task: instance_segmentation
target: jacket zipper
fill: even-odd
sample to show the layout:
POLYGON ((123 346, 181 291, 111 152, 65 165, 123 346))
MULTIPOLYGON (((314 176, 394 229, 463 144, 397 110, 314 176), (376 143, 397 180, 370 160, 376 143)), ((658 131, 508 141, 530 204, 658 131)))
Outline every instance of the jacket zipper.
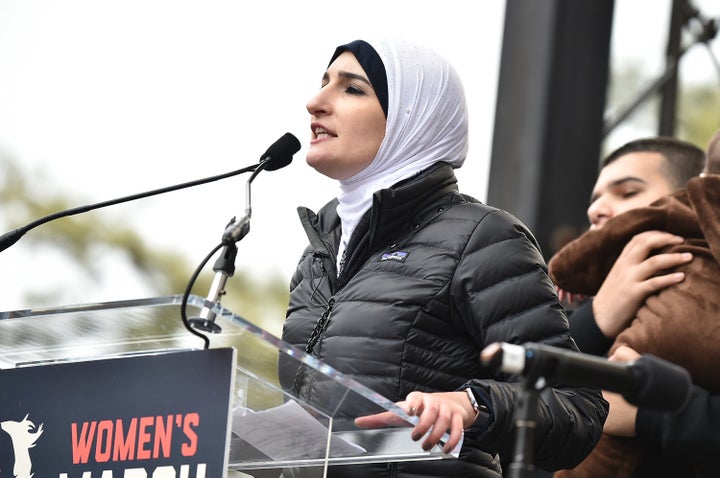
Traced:
POLYGON ((332 310, 335 302, 334 296, 329 299, 329 300, 325 310, 316 324, 306 346, 305 351, 308 354, 312 354, 314 348, 330 322, 332 310))
MULTIPOLYGON (((327 327, 330 321, 330 318, 335 301, 334 295, 329 300, 325 310, 316 324, 305 348, 305 352, 309 355, 311 355, 317 343, 327 327)), ((295 395, 299 395, 301 386, 305 376, 305 366, 301 363, 298 368, 293 381, 292 390, 295 395)))

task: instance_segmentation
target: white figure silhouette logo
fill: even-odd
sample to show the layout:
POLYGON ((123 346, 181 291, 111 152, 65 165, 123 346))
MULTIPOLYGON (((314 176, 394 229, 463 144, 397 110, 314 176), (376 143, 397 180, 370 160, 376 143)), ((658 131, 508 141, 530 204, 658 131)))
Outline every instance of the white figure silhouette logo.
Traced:
POLYGON ((6 432, 11 438, 15 458, 13 470, 13 474, 15 478, 33 478, 32 463, 29 451, 30 448, 34 447, 37 441, 43 432, 43 424, 41 423, 34 432, 35 426, 33 422, 28 419, 28 415, 21 421, 13 421, 9 420, 0 422, 0 428, 6 432))

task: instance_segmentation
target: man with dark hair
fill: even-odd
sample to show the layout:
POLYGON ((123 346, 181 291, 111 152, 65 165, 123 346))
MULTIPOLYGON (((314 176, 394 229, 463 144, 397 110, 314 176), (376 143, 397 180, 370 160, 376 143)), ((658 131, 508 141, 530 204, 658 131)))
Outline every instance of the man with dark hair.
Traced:
POLYGON ((671 137, 650 137, 631 141, 616 149, 603 160, 601 165, 604 167, 618 159, 633 153, 639 153, 643 155, 658 153, 664 160, 660 166, 662 174, 674 190, 681 189, 692 178, 698 175, 703 169, 706 160, 704 151, 694 144, 671 137))
POLYGON ((706 161, 704 150, 690 143, 669 137, 654 137, 640 139, 627 143, 611 153, 602 162, 602 167, 591 196, 588 212, 588 218, 591 224, 591 229, 597 227, 616 215, 634 208, 648 205, 658 199, 684 187, 687 181, 701 173, 706 161))
POLYGON ((611 405, 603 437, 591 455, 576 469, 557 473, 561 477, 625 477, 668 476, 679 477, 720 476, 713 452, 720 448, 720 370, 714 365, 720 358, 717 345, 720 340, 720 293, 720 175, 710 174, 720 161, 717 144, 719 132, 709 147, 710 155, 704 172, 705 156, 697 146, 670 138, 648 138, 629 143, 606 157, 594 189, 588 214, 592 229, 559 251, 549 263, 551 276, 561 290, 594 297, 579 307, 570 317, 571 331, 581 351, 598 355, 613 354, 617 360, 633 360, 640 353, 651 353, 687 368, 695 383, 690 401, 682 410, 672 413, 633 407, 616 394, 604 393, 611 405))

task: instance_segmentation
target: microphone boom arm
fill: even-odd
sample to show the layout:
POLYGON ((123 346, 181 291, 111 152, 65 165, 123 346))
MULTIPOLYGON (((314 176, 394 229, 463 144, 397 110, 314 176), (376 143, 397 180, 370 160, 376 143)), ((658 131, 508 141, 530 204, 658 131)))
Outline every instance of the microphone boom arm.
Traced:
POLYGON ((36 220, 26 225, 8 232, 0 236, 0 252, 1 252, 13 245, 27 232, 43 224, 60 218, 74 215, 113 205, 174 191, 212 182, 248 172, 254 172, 260 165, 259 163, 244 168, 226 173, 184 183, 165 187, 146 192, 134 194, 89 205, 82 206, 62 211, 56 212, 36 220))

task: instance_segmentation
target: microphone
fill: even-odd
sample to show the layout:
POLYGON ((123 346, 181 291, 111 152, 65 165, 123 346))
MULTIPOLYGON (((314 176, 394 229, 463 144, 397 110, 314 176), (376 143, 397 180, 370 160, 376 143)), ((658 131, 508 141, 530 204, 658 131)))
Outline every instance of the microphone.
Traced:
POLYGON ((290 133, 286 133, 269 147, 265 153, 260 157, 260 165, 265 165, 262 169, 269 171, 280 169, 290 164, 295 153, 300 150, 301 145, 298 139, 290 133))
POLYGON ((292 155, 300 149, 300 143, 291 133, 287 133, 278 140, 262 155, 259 163, 227 173, 136 194, 97 203, 69 209, 51 214, 8 232, 0 236, 0 253, 14 244, 29 231, 43 224, 59 218, 75 215, 105 207, 182 189, 215 181, 248 172, 253 172, 252 178, 263 169, 272 171, 287 166, 292 160, 292 155))
POLYGON ((479 355, 484 365, 506 373, 519 374, 536 379, 542 377, 548 381, 565 385, 597 388, 621 394, 625 400, 634 405, 663 410, 676 410, 684 406, 689 398, 692 384, 689 374, 686 369, 650 354, 645 354, 635 361, 629 362, 612 362, 603 358, 546 345, 531 343, 520 345, 496 342, 489 345, 479 355))

